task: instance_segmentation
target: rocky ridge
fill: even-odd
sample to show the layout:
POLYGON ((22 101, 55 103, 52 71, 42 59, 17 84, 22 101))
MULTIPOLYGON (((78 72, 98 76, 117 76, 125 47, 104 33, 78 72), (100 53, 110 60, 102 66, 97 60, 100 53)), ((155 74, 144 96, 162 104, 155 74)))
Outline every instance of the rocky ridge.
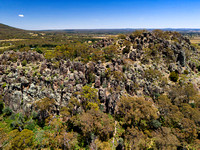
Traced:
POLYGON ((8 106, 15 112, 23 111, 28 113, 32 111, 34 102, 46 97, 56 100, 55 108, 57 113, 59 113, 59 106, 66 106, 71 97, 75 97, 81 102, 80 93, 85 85, 88 85, 97 89, 100 102, 103 107, 103 111, 112 114, 116 111, 116 103, 122 95, 141 96, 146 96, 146 99, 151 101, 159 95, 163 94, 167 91, 170 91, 174 84, 169 78, 170 72, 178 72, 180 79, 184 82, 192 82, 196 88, 199 90, 200 80, 196 73, 197 71, 197 64, 191 60, 191 56, 198 56, 198 51, 193 47, 188 39, 178 34, 168 33, 169 36, 165 37, 160 36, 158 33, 146 32, 139 35, 130 35, 122 39, 118 39, 117 41, 110 40, 102 41, 101 48, 110 45, 109 42, 118 46, 118 50, 122 53, 108 62, 101 61, 84 63, 75 61, 63 60, 52 62, 45 59, 43 55, 33 51, 21 52, 7 51, 0 56, 0 90, 3 96, 3 100, 6 106, 8 106))

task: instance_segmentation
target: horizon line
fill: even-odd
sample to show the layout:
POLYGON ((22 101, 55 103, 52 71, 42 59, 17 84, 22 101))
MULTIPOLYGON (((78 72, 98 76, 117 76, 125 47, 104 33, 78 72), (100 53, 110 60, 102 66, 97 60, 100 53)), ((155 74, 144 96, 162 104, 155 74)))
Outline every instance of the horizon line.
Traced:
MULTIPOLYGON (((186 28, 188 27, 182 28, 173 28, 167 27, 165 28, 69 28, 53 29, 32 29, 35 31, 56 31, 71 30, 148 30, 163 29, 175 29, 190 30, 188 29, 195 30, 200 30, 200 28, 186 28)), ((22 29, 25 30, 31 30, 29 29, 22 29)))
POLYGON ((121 28, 61 28, 57 29, 59 28, 54 29, 50 28, 52 29, 26 29, 13 26, 2 23, 0 23, 0 24, 4 25, 18 29, 26 30, 29 31, 29 30, 32 31, 56 31, 71 30, 151 30, 162 29, 160 30, 166 29, 164 30, 168 29, 175 30, 175 29, 182 30, 200 30, 200 28, 184 27, 185 28, 181 27, 182 28, 176 27, 169 27, 155 28, 157 27, 150 28, 146 28, 140 27, 136 28, 132 27, 134 28, 125 28, 127 27, 121 28))

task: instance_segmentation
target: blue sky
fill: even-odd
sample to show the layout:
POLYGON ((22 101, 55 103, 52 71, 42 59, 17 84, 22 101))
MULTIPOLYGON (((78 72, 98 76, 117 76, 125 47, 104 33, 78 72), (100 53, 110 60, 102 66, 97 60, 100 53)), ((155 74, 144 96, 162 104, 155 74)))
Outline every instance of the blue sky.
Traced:
POLYGON ((0 23, 3 23, 12 26, 25 29, 88 29, 123 28, 200 28, 200 0, 0 0, 0 23))

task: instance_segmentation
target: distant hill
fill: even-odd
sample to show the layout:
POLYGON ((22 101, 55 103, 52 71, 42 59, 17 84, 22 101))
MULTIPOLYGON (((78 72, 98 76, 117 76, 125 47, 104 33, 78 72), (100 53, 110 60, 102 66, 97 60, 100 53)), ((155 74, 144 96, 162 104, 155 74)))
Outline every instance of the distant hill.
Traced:
MULTIPOLYGON (((121 29, 67 29, 51 30, 40 30, 44 32, 44 31, 49 32, 60 32, 76 34, 114 34, 112 35, 123 33, 121 34, 131 33, 135 31, 136 30, 145 30, 152 31, 156 29, 150 28, 123 28, 121 29)), ((184 28, 164 28, 159 30, 168 31, 176 31, 182 33, 200 33, 200 29, 184 28)))
POLYGON ((16 28, 0 23, 0 40, 5 39, 12 39, 19 38, 17 39, 21 38, 24 39, 22 38, 27 38, 31 36, 27 33, 29 33, 29 31, 16 28))
POLYGON ((24 30, 13 27, 0 23, 0 32, 2 33, 3 32, 7 32, 11 31, 16 32, 21 32, 26 30, 24 30))
MULTIPOLYGON (((113 29, 68 29, 50 30, 36 30, 38 31, 25 30, 13 27, 0 23, 0 40, 5 39, 22 39, 33 38, 32 34, 36 34, 40 32, 56 33, 60 33, 79 34, 103 34, 116 35, 121 33, 125 34, 134 32, 136 30, 142 30, 142 28, 131 28, 113 29)), ((164 28, 160 30, 167 31, 176 31, 184 34, 191 33, 195 33, 199 34, 200 33, 200 29, 184 28, 164 28)), ((153 29, 146 29, 148 28, 144 29, 150 31, 155 30, 153 29)))

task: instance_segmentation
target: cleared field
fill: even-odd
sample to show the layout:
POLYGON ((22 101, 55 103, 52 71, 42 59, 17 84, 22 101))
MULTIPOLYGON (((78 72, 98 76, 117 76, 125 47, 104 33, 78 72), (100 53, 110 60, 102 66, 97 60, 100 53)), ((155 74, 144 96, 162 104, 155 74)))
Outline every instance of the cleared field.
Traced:
POLYGON ((6 40, 0 40, 0 42, 4 42, 11 41, 11 42, 16 41, 22 41, 27 39, 8 39, 6 40))
POLYGON ((98 39, 102 39, 111 38, 115 38, 119 36, 117 35, 105 35, 103 36, 94 36, 91 38, 98 39))
POLYGON ((11 46, 7 46, 3 47, 0 47, 0 50, 5 49, 10 47, 11 46))
POLYGON ((200 37, 195 37, 191 39, 190 38, 191 43, 197 44, 200 43, 200 37))

